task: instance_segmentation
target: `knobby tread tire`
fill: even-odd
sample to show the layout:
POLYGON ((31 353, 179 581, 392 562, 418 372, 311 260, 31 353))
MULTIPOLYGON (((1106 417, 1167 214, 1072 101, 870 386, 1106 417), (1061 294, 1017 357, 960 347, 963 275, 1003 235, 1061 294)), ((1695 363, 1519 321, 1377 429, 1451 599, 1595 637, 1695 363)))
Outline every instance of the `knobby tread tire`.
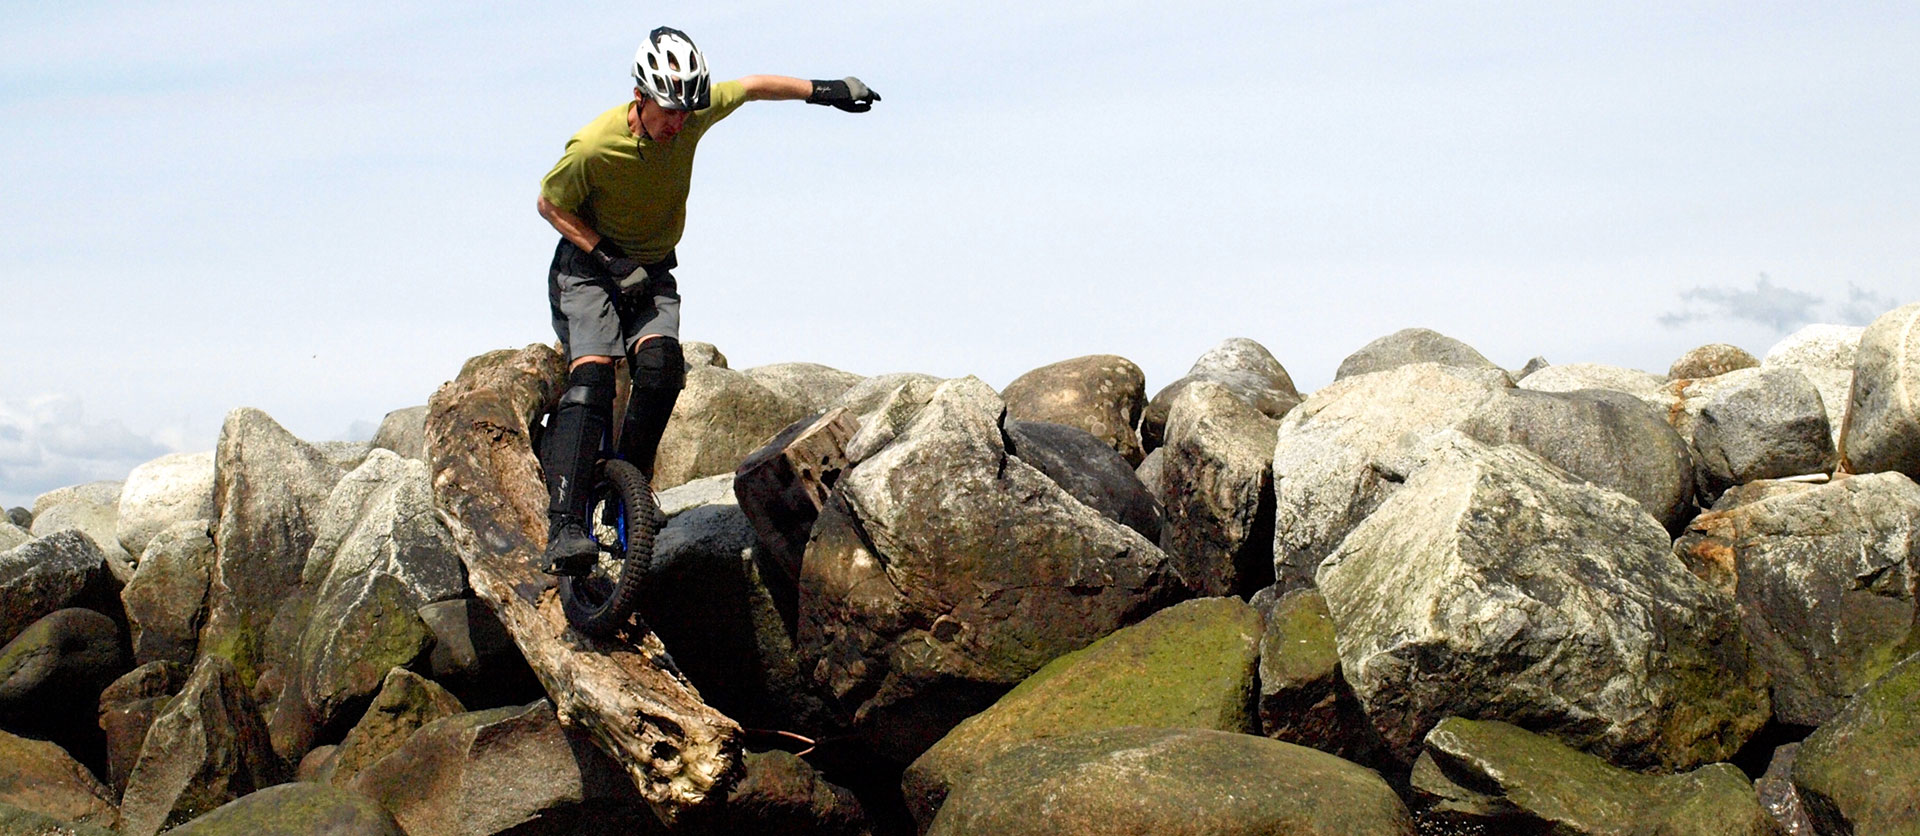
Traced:
POLYGON ((664 522, 648 481, 633 464, 619 459, 605 459, 596 464, 593 494, 596 508, 603 497, 620 501, 626 510, 627 544, 620 561, 620 571, 609 593, 602 598, 594 593, 595 585, 584 578, 561 577, 558 583, 558 591, 566 618, 575 630, 594 637, 608 637, 627 624, 630 616, 639 603, 640 591, 651 561, 655 539, 664 522))

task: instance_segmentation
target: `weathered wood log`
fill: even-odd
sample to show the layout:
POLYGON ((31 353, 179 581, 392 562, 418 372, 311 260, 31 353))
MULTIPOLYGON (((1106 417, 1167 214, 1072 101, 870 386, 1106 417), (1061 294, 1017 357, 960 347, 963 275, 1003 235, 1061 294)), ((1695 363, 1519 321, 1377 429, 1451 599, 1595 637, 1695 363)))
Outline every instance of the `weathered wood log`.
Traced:
POLYGON ((529 440, 529 423, 557 394, 565 373, 561 356, 547 346, 533 345, 521 350, 498 350, 467 361, 456 380, 442 386, 430 399, 427 434, 437 512, 453 534, 475 592, 493 608, 552 699, 563 721, 584 728, 604 751, 627 768, 639 791, 665 823, 672 824, 689 810, 721 799, 738 773, 741 751, 739 725, 703 702, 697 691, 676 671, 659 637, 641 627, 613 640, 596 640, 569 629, 550 577, 538 571, 535 563, 545 545, 547 491, 529 440))
POLYGON ((735 472, 734 491, 737 501, 774 562, 783 582, 791 586, 799 576, 800 564, 811 528, 839 476, 847 466, 845 447, 859 428, 859 420, 844 409, 837 409, 794 424, 745 459, 735 472))

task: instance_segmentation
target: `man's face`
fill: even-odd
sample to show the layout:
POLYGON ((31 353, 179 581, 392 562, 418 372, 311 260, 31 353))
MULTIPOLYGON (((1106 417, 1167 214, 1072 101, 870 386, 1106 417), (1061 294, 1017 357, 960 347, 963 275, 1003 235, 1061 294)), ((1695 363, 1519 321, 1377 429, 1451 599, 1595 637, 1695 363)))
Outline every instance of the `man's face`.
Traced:
POLYGON ((639 103, 639 120, 646 136, 657 142, 663 143, 670 142, 680 131, 689 115, 689 111, 670 110, 662 107, 637 88, 635 92, 639 103))

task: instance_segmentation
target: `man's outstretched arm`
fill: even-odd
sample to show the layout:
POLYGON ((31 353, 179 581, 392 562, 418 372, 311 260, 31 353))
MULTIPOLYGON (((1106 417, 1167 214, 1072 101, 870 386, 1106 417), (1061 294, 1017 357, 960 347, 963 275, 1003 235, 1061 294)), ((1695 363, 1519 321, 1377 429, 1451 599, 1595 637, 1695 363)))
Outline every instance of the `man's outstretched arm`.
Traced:
POLYGON ((840 80, 808 80, 778 75, 751 75, 739 79, 749 101, 776 100, 802 100, 815 104, 828 105, 850 112, 864 112, 870 109, 873 102, 881 101, 881 97, 858 79, 851 77, 840 80))

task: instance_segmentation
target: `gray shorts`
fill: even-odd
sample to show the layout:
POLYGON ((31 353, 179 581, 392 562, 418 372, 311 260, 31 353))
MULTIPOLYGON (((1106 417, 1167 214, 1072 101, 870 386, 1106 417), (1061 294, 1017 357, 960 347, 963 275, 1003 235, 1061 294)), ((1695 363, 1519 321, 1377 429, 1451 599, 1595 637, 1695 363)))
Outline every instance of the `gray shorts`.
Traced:
POLYGON ((582 356, 626 356, 643 337, 654 335, 679 338, 680 300, 675 279, 669 271, 678 264, 671 253, 660 263, 647 266, 648 280, 642 291, 624 295, 598 261, 562 237, 555 253, 549 275, 549 295, 553 329, 567 349, 570 362, 582 356))

